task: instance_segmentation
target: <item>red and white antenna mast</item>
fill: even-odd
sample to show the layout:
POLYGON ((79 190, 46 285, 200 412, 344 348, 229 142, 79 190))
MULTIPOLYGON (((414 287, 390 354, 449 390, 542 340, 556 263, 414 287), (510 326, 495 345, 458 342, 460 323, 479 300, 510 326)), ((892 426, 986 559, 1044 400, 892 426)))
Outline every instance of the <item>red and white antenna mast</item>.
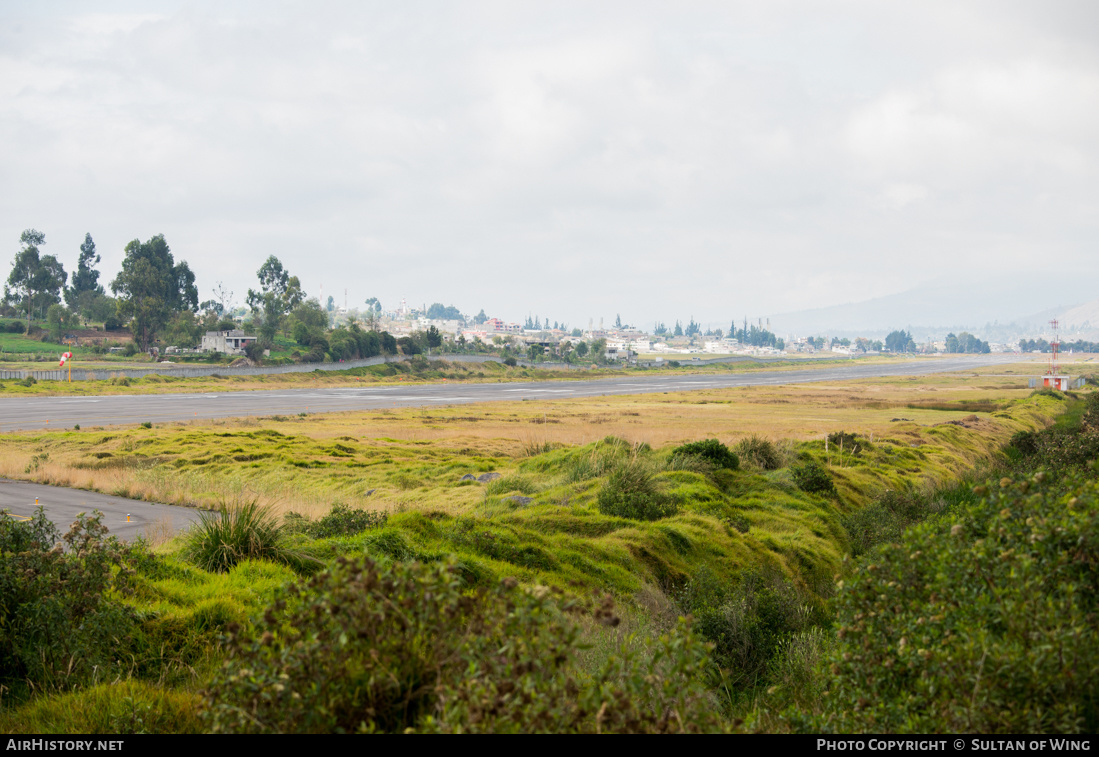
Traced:
POLYGON ((1057 319, 1054 319, 1049 322, 1053 331, 1052 339, 1050 343, 1051 350, 1050 367, 1049 365, 1048 375, 1058 375, 1060 372, 1060 368, 1057 362, 1060 345, 1058 330, 1059 323, 1057 319))

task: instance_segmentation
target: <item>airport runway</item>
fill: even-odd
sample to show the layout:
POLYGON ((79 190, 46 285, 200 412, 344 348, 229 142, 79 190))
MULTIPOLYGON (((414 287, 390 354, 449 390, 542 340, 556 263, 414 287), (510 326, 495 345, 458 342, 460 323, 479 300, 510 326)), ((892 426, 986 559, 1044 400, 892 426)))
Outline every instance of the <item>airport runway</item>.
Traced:
POLYGON ((108 527, 109 533, 127 541, 145 533, 148 528, 160 528, 169 524, 177 532, 200 518, 201 511, 191 508, 144 502, 94 492, 0 478, 0 511, 9 510, 9 516, 24 521, 34 514, 36 503, 45 507, 46 514, 64 536, 80 512, 92 513, 97 508, 104 513, 103 523, 108 527))
POLYGON ((1019 358, 1010 354, 917 359, 885 363, 865 363, 856 359, 844 364, 803 370, 763 371, 685 375, 634 374, 591 380, 491 383, 446 383, 380 387, 374 386, 315 389, 308 388, 218 393, 92 396, 86 397, 0 398, 0 431, 84 427, 253 416, 309 414, 386 408, 450 405, 502 401, 561 399, 601 396, 699 390, 731 387, 845 381, 855 379, 954 372, 1002 363, 1017 362, 1019 358))

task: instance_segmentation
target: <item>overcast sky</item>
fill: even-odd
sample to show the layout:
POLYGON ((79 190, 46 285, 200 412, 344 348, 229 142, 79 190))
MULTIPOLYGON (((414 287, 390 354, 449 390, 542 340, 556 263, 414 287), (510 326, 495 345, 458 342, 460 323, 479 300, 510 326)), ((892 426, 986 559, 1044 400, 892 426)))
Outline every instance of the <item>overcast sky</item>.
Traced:
POLYGON ((1099 2, 660 2, 174 2, 9 2, 0 7, 0 267, 5 279, 23 228, 45 232, 46 248, 72 270, 86 231, 97 241, 106 282, 117 272, 126 242, 163 232, 177 259, 189 261, 205 299, 220 280, 242 301, 267 255, 275 254, 308 290, 357 305, 375 295, 386 305, 440 302, 517 321, 531 313, 585 327, 589 318, 713 322, 858 301, 938 281, 978 280, 990 271, 1024 280, 1052 264, 1072 286, 1099 281, 1099 2))

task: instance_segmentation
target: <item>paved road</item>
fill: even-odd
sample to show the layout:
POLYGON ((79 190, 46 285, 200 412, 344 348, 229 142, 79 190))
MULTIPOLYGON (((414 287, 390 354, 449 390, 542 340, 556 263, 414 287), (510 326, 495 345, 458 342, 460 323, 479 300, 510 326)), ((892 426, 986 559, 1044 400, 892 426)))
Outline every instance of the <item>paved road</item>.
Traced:
POLYGON ((864 378, 941 373, 1018 361, 1018 357, 1010 355, 962 356, 867 364, 853 359, 850 363, 803 370, 687 375, 636 374, 593 380, 472 384, 459 383, 357 388, 294 389, 214 393, 32 398, 0 398, 0 431, 128 424, 282 414, 287 415, 416 406, 448 405, 510 400, 560 399, 612 395, 654 393, 745 386, 840 381, 864 378))
POLYGON ((169 523, 177 532, 200 518, 200 511, 190 508, 144 502, 92 492, 0 478, 0 511, 9 510, 8 518, 27 519, 34 513, 37 501, 46 508, 47 515, 64 535, 80 512, 90 513, 97 508, 106 515, 103 521, 110 533, 124 540, 132 540, 150 528, 157 529, 169 523))

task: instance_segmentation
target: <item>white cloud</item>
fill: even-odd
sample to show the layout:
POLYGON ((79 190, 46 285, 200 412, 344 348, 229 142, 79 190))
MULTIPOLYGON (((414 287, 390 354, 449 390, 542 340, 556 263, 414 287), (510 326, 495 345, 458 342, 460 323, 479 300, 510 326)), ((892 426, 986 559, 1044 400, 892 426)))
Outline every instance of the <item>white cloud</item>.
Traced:
POLYGON ((883 191, 884 206, 897 210, 913 203, 921 201, 927 198, 929 194, 928 190, 924 185, 907 183, 894 183, 886 186, 883 191))
POLYGON ((32 225, 46 231, 51 251, 73 261, 85 230, 97 237, 109 279, 128 239, 164 232, 177 255, 189 260, 207 290, 219 279, 244 292, 265 256, 276 253, 312 290, 347 285, 353 298, 441 300, 514 318, 532 309, 574 322, 617 312, 632 320, 715 319, 830 304, 930 280, 943 269, 980 271, 994 261, 1022 276, 1042 249, 1093 275, 1099 70, 1094 38, 1081 31, 1092 11, 1060 5, 1041 15, 1024 5, 921 4, 917 11, 867 2, 828 7, 812 3, 699 3, 680 10, 659 4, 408 4, 394 6, 333 3, 312 6, 186 5, 154 15, 5 11, 0 29, 0 139, 14 148, 0 152, 0 237, 14 251, 20 230, 32 225))

